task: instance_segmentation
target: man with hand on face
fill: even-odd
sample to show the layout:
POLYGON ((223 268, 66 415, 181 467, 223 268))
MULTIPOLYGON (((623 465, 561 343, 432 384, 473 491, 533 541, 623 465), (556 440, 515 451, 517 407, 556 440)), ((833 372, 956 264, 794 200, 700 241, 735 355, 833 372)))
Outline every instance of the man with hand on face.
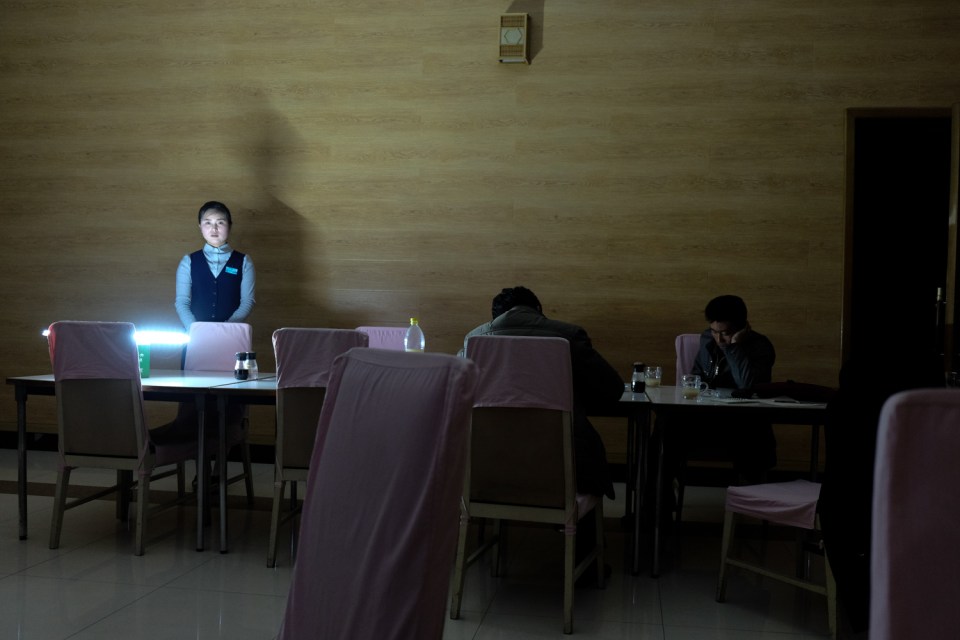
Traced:
POLYGON ((752 330, 747 318, 747 308, 740 296, 724 295, 712 299, 705 308, 705 317, 710 327, 701 333, 699 350, 691 373, 699 375, 713 389, 746 389, 758 384, 771 382, 772 370, 775 359, 775 349, 767 337, 752 330))

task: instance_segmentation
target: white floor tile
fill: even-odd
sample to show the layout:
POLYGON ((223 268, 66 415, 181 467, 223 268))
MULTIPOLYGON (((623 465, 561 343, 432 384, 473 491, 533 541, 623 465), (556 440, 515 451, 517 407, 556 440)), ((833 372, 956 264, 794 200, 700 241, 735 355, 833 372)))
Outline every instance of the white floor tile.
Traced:
MULTIPOLYGON (((206 529, 207 551, 196 552, 196 513, 193 503, 169 510, 148 520, 145 556, 134 557, 132 523, 116 521, 113 500, 97 500, 66 512, 59 550, 48 549, 52 497, 35 494, 44 483, 49 494, 56 479, 56 453, 30 451, 29 539, 17 540, 17 495, 0 492, 0 638, 94 640, 103 638, 272 640, 280 627, 291 577, 291 522, 281 526, 276 568, 266 568, 273 472, 271 465, 255 465, 255 506, 246 509, 242 482, 230 486, 229 554, 218 554, 217 508, 212 511, 214 525, 206 529)), ((793 640, 827 637, 826 610, 824 598, 738 572, 731 574, 726 603, 714 602, 724 490, 689 487, 679 539, 667 536, 661 578, 651 578, 647 535, 640 575, 630 575, 626 533, 621 529, 625 492, 619 484, 616 500, 604 504, 608 526, 606 562, 613 570, 605 589, 577 588, 574 601, 574 637, 587 639, 680 640, 712 638, 793 640)), ((517 527, 511 530, 507 574, 492 578, 486 557, 467 570, 460 620, 445 620, 443 640, 476 640, 562 637, 562 535, 545 528, 517 527)), ((743 548, 745 553, 764 552, 770 561, 790 568, 793 546, 783 537, 743 548)), ((72 475, 71 486, 105 486, 113 483, 114 473, 83 470, 72 475)), ((16 481, 16 451, 0 449, 0 480, 16 481)), ((151 491, 168 492, 176 488, 173 478, 154 483, 151 491)))

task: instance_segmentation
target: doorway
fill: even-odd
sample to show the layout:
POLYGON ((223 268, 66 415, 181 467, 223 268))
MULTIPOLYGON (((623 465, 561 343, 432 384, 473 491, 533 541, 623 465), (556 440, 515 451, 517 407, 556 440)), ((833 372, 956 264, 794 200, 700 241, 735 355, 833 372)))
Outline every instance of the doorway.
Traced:
POLYGON ((849 109, 847 115, 846 168, 846 230, 842 345, 844 362, 855 352, 881 350, 897 341, 908 340, 940 357, 946 370, 959 360, 954 353, 953 309, 957 292, 956 238, 957 142, 956 108, 923 109, 849 109))

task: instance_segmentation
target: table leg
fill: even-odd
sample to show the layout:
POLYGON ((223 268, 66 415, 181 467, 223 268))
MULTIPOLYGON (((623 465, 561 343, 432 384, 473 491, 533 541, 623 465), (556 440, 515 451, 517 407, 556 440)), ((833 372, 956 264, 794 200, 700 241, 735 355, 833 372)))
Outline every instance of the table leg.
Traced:
POLYGON ((636 502, 635 489, 637 466, 636 447, 637 449, 637 418, 635 413, 631 413, 628 417, 627 424, 627 445, 626 468, 625 499, 625 506, 624 523, 630 522, 633 518, 635 511, 634 507, 636 502))
POLYGON ((217 464, 219 471, 220 524, 220 553, 228 553, 227 534, 227 500, 226 489, 228 481, 226 447, 226 426, 228 397, 222 394, 218 396, 219 444, 217 464))
POLYGON ((198 417, 198 447, 196 467, 197 485, 197 538, 196 547, 197 551, 203 551, 205 547, 204 532, 204 526, 207 504, 207 470, 205 460, 206 456, 205 445, 205 406, 206 398, 202 392, 195 395, 196 410, 198 417))
POLYGON ((653 551, 651 575, 655 578, 659 577, 660 567, 660 538, 663 485, 664 447, 663 441, 664 437, 657 438, 659 443, 657 457, 656 479, 655 486, 656 493, 654 501, 655 508, 654 513, 653 542, 653 551))
POLYGON ((633 419, 636 424, 637 436, 636 434, 635 449, 631 452, 635 457, 635 486, 633 492, 633 520, 631 541, 632 545, 632 575, 639 575, 641 529, 643 502, 648 473, 647 459, 649 444, 649 434, 650 416, 649 407, 641 411, 634 415, 633 419))
POLYGON ((27 540, 27 469, 26 446, 26 405, 27 395, 25 385, 18 382, 15 385, 15 395, 17 406, 18 459, 18 493, 19 515, 19 540, 27 540))

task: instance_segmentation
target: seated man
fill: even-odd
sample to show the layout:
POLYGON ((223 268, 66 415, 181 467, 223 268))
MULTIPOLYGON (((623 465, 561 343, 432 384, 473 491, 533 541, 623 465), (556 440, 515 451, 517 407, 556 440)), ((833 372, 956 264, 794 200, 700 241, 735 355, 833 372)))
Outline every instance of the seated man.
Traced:
POLYGON ((492 301, 492 321, 476 327, 467 334, 460 355, 464 355, 468 338, 481 335, 503 335, 561 337, 570 342, 574 400, 573 423, 578 492, 614 498, 614 491, 602 440, 586 417, 592 413, 602 413, 603 409, 619 402, 625 385, 619 374, 594 348, 586 331, 579 326, 547 318, 543 313, 539 300, 533 292, 523 287, 504 288, 492 301))
MULTIPOLYGON (((761 421, 754 421, 738 416, 731 419, 713 419, 707 423, 672 422, 668 425, 658 420, 657 435, 663 438, 664 454, 663 476, 668 508, 673 498, 671 487, 685 460, 699 452, 732 461, 740 482, 749 484, 763 481, 767 471, 776 465, 776 443, 771 424, 761 421)), ((747 319, 747 307, 739 296, 723 295, 710 300, 705 309, 705 318, 710 327, 703 331, 692 372, 714 389, 746 389, 758 384, 771 382, 775 351, 770 339, 752 329, 747 319)), ((653 445, 652 452, 659 448, 653 445)))
POLYGON ((709 302, 705 310, 705 317, 710 326, 701 335, 699 348, 692 373, 699 375, 713 389, 746 389, 754 385, 771 382, 775 353, 774 347, 767 337, 752 330, 747 318, 747 307, 739 296, 724 295, 715 298, 709 302))

